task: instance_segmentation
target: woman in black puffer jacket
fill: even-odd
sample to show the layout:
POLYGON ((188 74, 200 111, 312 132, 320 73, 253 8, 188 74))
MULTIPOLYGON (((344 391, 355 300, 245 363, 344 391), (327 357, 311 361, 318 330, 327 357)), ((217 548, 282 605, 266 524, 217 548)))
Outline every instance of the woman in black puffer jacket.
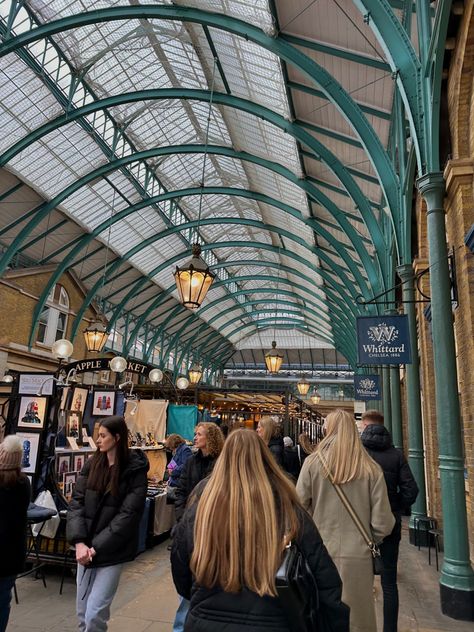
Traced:
POLYGON ((78 478, 68 512, 67 538, 76 547, 77 573, 77 611, 80 632, 101 632, 107 630, 107 623, 110 613, 110 606, 117 589, 123 563, 133 560, 136 556, 138 541, 138 529, 146 498, 148 461, 141 450, 128 450, 128 431, 123 417, 109 417, 101 421, 97 442, 98 450, 86 463, 78 478))
POLYGON ((268 446, 277 463, 282 467, 284 466, 284 443, 281 434, 281 427, 276 423, 272 417, 268 416, 263 416, 259 421, 257 427, 257 433, 268 446))
POLYGON ((173 578, 178 594, 191 601, 184 627, 185 632, 260 632, 265 629, 274 632, 290 632, 291 624, 276 591, 275 574, 282 561, 285 541, 295 540, 304 555, 318 586, 321 630, 335 632, 349 632, 349 610, 341 601, 342 584, 336 568, 328 554, 312 520, 299 503, 294 486, 276 464, 264 442, 252 431, 241 429, 230 434, 210 477, 198 486, 182 519, 176 528, 171 557, 173 578))

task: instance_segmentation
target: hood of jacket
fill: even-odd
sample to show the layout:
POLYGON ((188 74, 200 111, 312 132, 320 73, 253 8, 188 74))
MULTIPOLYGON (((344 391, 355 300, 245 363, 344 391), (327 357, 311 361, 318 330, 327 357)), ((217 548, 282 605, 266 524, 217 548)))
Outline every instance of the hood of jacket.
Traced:
POLYGON ((390 433, 383 425, 375 424, 371 424, 366 427, 361 436, 362 444, 368 449, 378 451, 384 451, 390 449, 392 446, 392 439, 390 433))
POLYGON ((148 459, 145 454, 141 449, 130 449, 129 454, 129 459, 123 471, 122 476, 127 476, 133 472, 140 470, 145 470, 143 471, 148 472, 149 468, 149 463, 148 459))

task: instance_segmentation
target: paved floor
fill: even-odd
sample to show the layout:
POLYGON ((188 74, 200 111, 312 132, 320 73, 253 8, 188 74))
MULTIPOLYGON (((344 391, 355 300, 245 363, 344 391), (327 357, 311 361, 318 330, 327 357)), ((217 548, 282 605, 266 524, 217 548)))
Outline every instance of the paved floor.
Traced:
MULTIPOLYGON (((165 542, 139 556, 136 561, 128 566, 122 577, 119 589, 113 604, 112 615, 109 628, 110 632, 171 632, 172 624, 178 601, 172 582, 169 567, 169 554, 165 542)), ((435 567, 428 565, 426 549, 420 551, 407 543, 408 535, 405 528, 404 532, 399 567, 400 607, 399 632, 473 632, 473 623, 460 622, 443 616, 440 611, 439 602, 438 574, 435 567)), ((18 580, 19 605, 13 604, 8 632, 70 632, 77 629, 74 611, 75 588, 72 576, 67 577, 62 596, 59 595, 60 574, 52 569, 47 573, 47 588, 30 576, 18 580)), ((377 584, 375 591, 379 623, 381 620, 381 589, 377 584)))

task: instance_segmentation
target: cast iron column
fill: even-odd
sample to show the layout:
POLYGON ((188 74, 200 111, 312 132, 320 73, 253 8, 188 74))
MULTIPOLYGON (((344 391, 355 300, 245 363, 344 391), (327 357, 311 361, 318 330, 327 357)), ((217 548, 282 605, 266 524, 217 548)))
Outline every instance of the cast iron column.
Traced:
POLYGON ((390 370, 388 366, 383 366, 381 370, 382 372, 382 404, 384 419, 384 424, 387 429, 391 434, 392 430, 391 404, 390 383, 390 370))
POLYGON ((392 428, 391 433, 394 446, 399 449, 403 449, 402 415, 401 407, 400 371, 398 366, 390 366, 390 381, 391 403, 391 416, 392 428))
POLYGON ((441 172, 426 174, 418 180, 417 185, 426 202, 429 252, 433 347, 440 476, 443 523, 444 556, 440 580, 441 604, 443 613, 457 619, 474 620, 474 573, 470 564, 464 477, 464 471, 455 351, 449 268, 447 254, 445 216, 443 205, 445 183, 441 172))
POLYGON ((402 281, 404 310, 408 317, 412 363, 405 366, 408 421, 408 461, 418 486, 419 492, 417 499, 411 509, 410 528, 410 542, 414 544, 414 518, 426 517, 426 495, 423 440, 420 388, 419 356, 418 354, 416 313, 415 304, 415 295, 413 283, 414 275, 412 265, 406 264, 398 267, 397 271, 402 281))

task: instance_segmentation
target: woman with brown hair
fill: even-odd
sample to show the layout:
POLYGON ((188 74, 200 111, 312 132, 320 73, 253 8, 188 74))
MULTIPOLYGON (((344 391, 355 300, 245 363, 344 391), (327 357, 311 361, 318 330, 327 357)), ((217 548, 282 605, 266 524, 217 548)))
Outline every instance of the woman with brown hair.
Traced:
POLYGON ((264 416, 260 418, 257 427, 257 433, 269 448, 275 459, 278 464, 283 467, 284 461, 284 446, 283 439, 281 435, 281 429, 278 423, 270 416, 264 416))
POLYGON ((183 630, 195 632, 240 632, 244 629, 251 632, 267 629, 273 632, 289 632, 290 625, 276 591, 275 576, 282 560, 285 543, 294 539, 305 556, 318 585, 321 610, 329 624, 328 630, 343 632, 348 630, 348 608, 340 601, 341 583, 337 572, 311 519, 301 507, 292 484, 278 466, 264 442, 253 431, 242 429, 231 432, 209 479, 198 487, 194 499, 176 530, 171 557, 173 577, 178 593, 190 601, 190 609, 183 630))
POLYGON ((30 484, 27 476, 21 473, 21 465, 23 453, 22 440, 14 435, 8 435, 0 445, 0 632, 5 632, 9 619, 11 595, 17 574, 23 570, 26 556, 27 518, 27 511, 30 499, 30 484))
POLYGON ((377 543, 391 533, 394 523, 383 473, 380 467, 368 454, 362 445, 354 419, 347 411, 337 410, 328 414, 324 427, 326 435, 317 447, 315 452, 305 459, 296 488, 303 506, 309 510, 338 569, 343 582, 342 599, 351 607, 350 620, 350 632, 377 632, 373 594, 373 569, 372 556, 368 546, 337 493, 334 484, 341 488, 364 527, 377 543), (329 480, 331 475, 335 484, 329 480))
POLYGON ((128 430, 123 417, 111 416, 100 421, 96 453, 85 464, 78 478, 67 515, 67 539, 75 545, 77 565, 77 599, 76 604, 80 632, 101 632, 107 630, 111 603, 115 595, 124 563, 134 559, 137 552, 139 525, 145 502, 147 486, 148 461, 142 450, 128 450, 128 430))
POLYGON ((175 489, 177 485, 183 468, 187 460, 192 456, 192 452, 190 448, 186 443, 185 439, 180 434, 173 433, 168 436, 165 441, 165 449, 171 452, 172 457, 167 466, 167 469, 169 474, 168 487, 175 489))
POLYGON ((315 445, 312 444, 308 434, 304 432, 299 434, 298 440, 298 444, 297 449, 299 461, 301 466, 302 466, 307 456, 313 453, 315 449, 315 445))

